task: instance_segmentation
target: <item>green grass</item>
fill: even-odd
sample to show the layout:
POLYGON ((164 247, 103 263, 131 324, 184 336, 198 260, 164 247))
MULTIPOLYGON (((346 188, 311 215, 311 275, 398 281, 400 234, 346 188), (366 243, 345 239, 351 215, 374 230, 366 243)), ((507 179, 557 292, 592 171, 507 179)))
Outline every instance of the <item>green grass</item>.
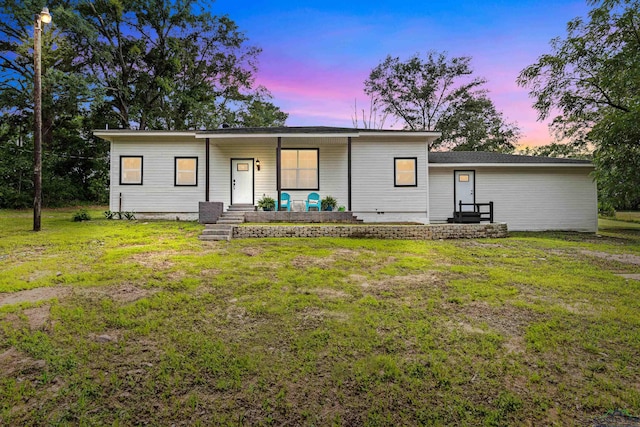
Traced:
POLYGON ((0 425, 369 425, 591 425, 594 419, 617 409, 640 416, 640 282, 621 278, 618 273, 640 273, 640 265, 628 263, 640 256, 640 229, 613 227, 606 221, 599 235, 571 233, 514 233, 507 239, 432 241, 388 241, 369 239, 252 239, 215 243, 200 242, 197 237, 202 227, 192 222, 107 221, 99 208, 89 209, 92 221, 72 222, 73 210, 44 211, 42 233, 32 233, 30 211, 0 211, 0 299, 30 288, 49 291, 51 300, 0 306, 0 425))
POLYGON ((615 217, 618 220, 631 222, 640 223, 640 211, 628 211, 626 212, 616 212, 615 217))

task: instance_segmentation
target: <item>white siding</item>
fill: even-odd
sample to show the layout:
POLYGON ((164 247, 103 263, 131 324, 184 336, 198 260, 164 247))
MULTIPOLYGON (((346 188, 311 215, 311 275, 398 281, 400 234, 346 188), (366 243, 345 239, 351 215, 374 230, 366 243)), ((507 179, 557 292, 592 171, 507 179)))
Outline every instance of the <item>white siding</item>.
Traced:
POLYGON ((327 196, 332 196, 337 200, 338 206, 347 206, 348 202, 348 181, 347 142, 346 138, 341 138, 337 141, 323 138, 323 141, 314 140, 290 139, 283 139, 282 148, 319 148, 319 175, 320 179, 319 190, 283 190, 291 195, 292 200, 306 200, 309 193, 316 192, 323 198, 327 196), (325 145, 319 145, 319 142, 325 142, 325 145))
POLYGON ((410 221, 428 223, 427 208, 428 187, 427 174, 427 151, 425 142, 396 142, 388 140, 366 140, 359 138, 353 140, 352 149, 352 211, 360 218, 368 222, 381 222, 410 221), (417 187, 395 187, 394 162, 395 157, 417 157, 417 187))
POLYGON ((254 170, 254 204, 265 194, 276 198, 276 163, 275 159, 276 143, 264 142, 259 143, 243 141, 224 142, 211 139, 210 156, 211 165, 210 176, 210 200, 224 203, 225 210, 231 203, 231 159, 249 159, 260 160, 261 171, 254 170))
MULTIPOLYGON (((146 141, 125 139, 111 143, 111 169, 110 210, 120 210, 119 199, 122 194, 122 210, 143 213, 198 213, 198 202, 205 200, 205 141, 188 137, 183 139, 177 138, 162 138, 146 141), (174 159, 176 157, 198 157, 198 187, 174 186, 174 159), (120 185, 120 158, 122 156, 143 156, 143 185, 120 185)), ((264 195, 277 198, 276 175, 276 154, 277 138, 257 140, 253 139, 211 140, 210 149, 210 201, 222 201, 227 209, 231 201, 230 175, 232 158, 260 159, 261 171, 254 170, 254 204, 264 195)), ((304 201, 310 192, 316 191, 323 197, 330 195, 336 198, 339 206, 347 206, 347 138, 283 138, 282 148, 319 148, 320 190, 287 191, 294 200, 304 201)))
POLYGON ((111 143, 110 192, 110 210, 115 211, 121 210, 138 212, 179 213, 198 212, 198 202, 205 200, 205 147, 203 141, 197 141, 192 138, 182 140, 161 138, 163 140, 143 141, 121 141, 111 143), (143 156, 143 185, 120 185, 120 156, 143 156), (175 186, 175 157, 198 157, 198 186, 175 186), (122 198, 122 206, 120 206, 120 194, 122 198))
MULTIPOLYGON (((590 174, 591 168, 573 167, 504 167, 496 168, 470 167, 469 170, 475 170, 476 188, 476 202, 481 203, 494 201, 494 220, 498 222, 506 222, 510 230, 567 230, 597 232, 597 199, 596 186, 590 174)), ((432 222, 444 221, 453 214, 453 168, 430 168, 430 218, 432 222)))
MULTIPOLYGON (((211 200, 224 202, 225 208, 231 203, 230 170, 230 158, 251 158, 260 160, 261 170, 255 172, 254 201, 255 205, 264 195, 277 198, 276 174, 276 156, 277 138, 257 141, 251 139, 219 140, 212 140, 211 147, 211 200)), ((319 190, 285 190, 294 201, 305 201, 309 193, 316 192, 322 197, 329 195, 335 198, 340 206, 347 206, 347 149, 346 138, 323 138, 305 139, 283 138, 282 143, 282 148, 319 148, 319 173, 320 177, 319 190)), ((296 202, 293 208, 299 208, 302 203, 296 202)))

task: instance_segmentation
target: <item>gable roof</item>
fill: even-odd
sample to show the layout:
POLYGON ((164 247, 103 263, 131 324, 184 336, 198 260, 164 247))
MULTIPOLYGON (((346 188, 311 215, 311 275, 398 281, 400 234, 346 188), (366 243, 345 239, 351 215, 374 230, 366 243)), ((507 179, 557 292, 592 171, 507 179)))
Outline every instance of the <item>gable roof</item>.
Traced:
POLYGON ((563 165, 586 166, 593 166, 589 160, 536 156, 505 154, 501 153, 485 152, 459 151, 452 151, 448 152, 429 152, 429 163, 437 165, 440 164, 445 165, 498 165, 502 166, 515 165, 554 165, 559 166, 563 165))

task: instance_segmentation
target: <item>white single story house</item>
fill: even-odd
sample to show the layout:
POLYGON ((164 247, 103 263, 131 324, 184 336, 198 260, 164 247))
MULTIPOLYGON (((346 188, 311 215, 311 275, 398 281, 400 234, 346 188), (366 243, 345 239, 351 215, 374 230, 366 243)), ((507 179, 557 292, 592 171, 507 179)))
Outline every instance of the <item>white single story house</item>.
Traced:
POLYGON ((597 231, 597 202, 596 185, 592 177, 593 165, 589 161, 479 152, 428 152, 429 143, 440 136, 438 132, 317 127, 275 127, 271 128, 226 128, 204 131, 167 131, 97 130, 93 134, 110 142, 110 210, 115 211, 134 211, 139 216, 198 219, 199 202, 211 201, 222 202, 226 210, 232 205, 254 205, 265 195, 278 200, 282 191, 290 194, 294 209, 301 209, 309 193, 314 192, 337 199, 338 204, 366 222, 416 222, 424 224, 446 222, 458 211, 474 210, 474 204, 493 203, 493 221, 507 223, 510 230, 568 230, 592 232, 597 231))

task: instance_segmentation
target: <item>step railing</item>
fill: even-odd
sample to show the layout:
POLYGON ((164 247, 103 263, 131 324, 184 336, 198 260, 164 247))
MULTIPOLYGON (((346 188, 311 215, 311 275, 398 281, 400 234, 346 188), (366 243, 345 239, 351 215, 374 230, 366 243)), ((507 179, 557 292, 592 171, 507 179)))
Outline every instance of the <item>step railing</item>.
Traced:
POLYGON ((462 201, 459 201, 458 206, 458 210, 454 214, 454 222, 463 222, 465 217, 470 218, 474 218, 478 220, 478 222, 485 221, 494 222, 494 215, 493 202, 491 201, 487 203, 462 203, 462 201), (469 210, 463 211, 463 207, 467 207, 468 206, 473 207, 473 210, 469 210), (482 208, 489 208, 487 210, 482 208))

